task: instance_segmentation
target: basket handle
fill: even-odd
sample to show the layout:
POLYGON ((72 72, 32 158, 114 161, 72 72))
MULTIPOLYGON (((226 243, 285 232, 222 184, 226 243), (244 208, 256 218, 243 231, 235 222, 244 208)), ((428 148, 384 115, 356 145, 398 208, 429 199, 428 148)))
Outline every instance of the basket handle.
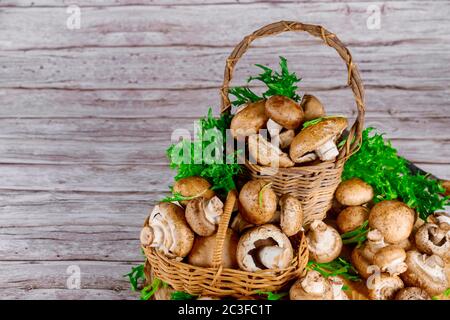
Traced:
POLYGON ((212 262, 213 268, 219 268, 222 264, 223 249, 226 235, 227 233, 229 223, 237 197, 237 193, 236 190, 233 190, 228 193, 224 206, 223 213, 220 220, 217 233, 216 235, 215 246, 213 254, 213 258, 212 262))
POLYGON ((334 48, 347 65, 348 73, 348 84, 352 89, 356 103, 358 113, 355 122, 351 128, 345 145, 340 152, 339 158, 347 157, 354 153, 358 148, 362 139, 362 132, 364 125, 365 104, 364 103, 364 87, 357 68, 353 61, 351 53, 339 39, 337 36, 319 25, 305 24, 293 21, 280 21, 265 26, 257 30, 243 39, 234 49, 226 61, 223 83, 221 89, 221 113, 228 112, 231 106, 231 103, 228 95, 229 91, 229 84, 232 79, 235 66, 248 49, 251 43, 256 39, 291 31, 297 32, 304 31, 323 40, 324 44, 334 48))

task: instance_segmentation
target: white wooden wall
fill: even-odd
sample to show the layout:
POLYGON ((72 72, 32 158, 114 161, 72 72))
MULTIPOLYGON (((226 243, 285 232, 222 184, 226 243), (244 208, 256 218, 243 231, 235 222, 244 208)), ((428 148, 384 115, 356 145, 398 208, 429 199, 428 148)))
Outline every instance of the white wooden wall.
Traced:
MULTIPOLYGON (((218 88, 222 79, 225 58, 241 38, 264 24, 280 20, 292 20, 320 24, 336 34, 350 48, 366 85, 367 103, 366 123, 386 133, 401 154, 422 168, 442 178, 450 179, 450 1, 303 1, 123 0, 0 0, 0 298, 114 299, 135 298, 122 276, 133 265, 142 261, 137 239, 140 227, 150 206, 168 190, 172 175, 167 166, 164 152, 170 141, 170 133, 175 128, 191 126, 194 119, 205 114, 209 106, 218 111, 218 88), (78 265, 82 271, 81 290, 67 290, 67 267, 78 265), (74 2, 81 8, 81 29, 67 29, 67 7, 74 2), (367 29, 368 7, 377 3, 381 11, 380 30, 367 29)), ((235 84, 242 84, 247 75, 255 74, 254 62, 275 66, 279 55, 287 57, 291 67, 303 78, 302 90, 319 95, 329 112, 354 116, 355 108, 350 90, 345 87, 346 75, 344 65, 333 50, 303 34, 292 34, 258 41, 238 65, 235 84)))

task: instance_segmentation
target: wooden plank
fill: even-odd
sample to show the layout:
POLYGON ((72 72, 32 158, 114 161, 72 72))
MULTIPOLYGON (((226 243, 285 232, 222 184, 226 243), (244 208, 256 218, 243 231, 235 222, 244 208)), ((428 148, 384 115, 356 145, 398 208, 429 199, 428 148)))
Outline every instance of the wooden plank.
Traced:
POLYGON ((7 289, 1 291, 0 300, 135 300, 139 298, 134 295, 130 295, 130 293, 125 290, 117 292, 113 290, 92 289, 80 290, 58 289, 36 289, 32 290, 16 289, 7 289))
MULTIPOLYGON (((225 58, 229 54, 229 49, 214 48, 182 47, 172 50, 162 47, 150 47, 146 48, 110 48, 106 50, 100 48, 72 49, 65 50, 5 51, 0 54, 0 65, 2 69, 2 78, 0 78, 0 88, 50 88, 91 89, 156 89, 217 88, 221 83, 225 58)), ((450 48, 450 43, 437 46, 420 46, 401 44, 395 47, 361 47, 353 49, 354 61, 359 64, 365 84, 373 86, 394 87, 409 89, 448 89, 447 82, 450 71, 450 57, 447 53, 450 48)), ((275 67, 280 53, 290 61, 293 70, 297 70, 304 80, 303 85, 307 88, 336 88, 346 84, 347 72, 341 60, 326 47, 297 46, 281 48, 254 48, 252 54, 243 58, 235 75, 238 80, 234 84, 242 84, 242 79, 259 72, 254 66, 255 62, 275 67)))
MULTIPOLYGON (((210 106, 217 115, 219 102, 218 88, 197 90, 193 89, 181 90, 70 90, 34 89, 0 89, 0 100, 2 104, 0 111, 0 118, 148 118, 157 116, 162 118, 183 117, 200 117, 205 116, 210 106)), ((450 89, 418 91, 414 90, 400 90, 393 88, 379 88, 367 87, 366 94, 367 117, 388 117, 397 116, 414 118, 419 117, 446 117, 450 112, 450 106, 447 99, 450 94, 450 89)), ((305 89, 301 86, 301 90, 315 95, 320 98, 329 114, 357 112, 350 88, 344 88, 327 90, 305 89)))
MULTIPOLYGON (((418 46, 430 44, 430 39, 446 39, 446 29, 435 25, 448 22, 447 18, 450 11, 450 5, 447 1, 429 2, 425 5, 420 1, 389 1, 381 4, 381 30, 367 30, 366 21, 369 16, 367 10, 372 1, 344 2, 326 1, 306 2, 289 1, 284 3, 272 1, 252 1, 243 4, 226 1, 215 2, 211 1, 209 5, 188 1, 183 3, 162 1, 155 3, 144 2, 145 6, 135 6, 139 2, 126 3, 119 7, 109 6, 89 0, 75 3, 81 7, 81 30, 68 30, 65 23, 69 15, 66 11, 67 5, 56 0, 44 0, 27 9, 16 8, 10 3, 2 1, 3 5, 0 27, 4 32, 0 35, 0 43, 9 49, 59 48, 95 46, 162 46, 178 45, 201 46, 233 46, 246 35, 271 21, 300 19, 307 23, 322 23, 349 44, 359 46, 393 45, 406 42, 414 43, 418 46), (231 33, 230 25, 234 26, 231 33)), ((109 5, 122 5, 114 0, 110 0, 109 5)), ((16 5, 23 6, 29 0, 22 0, 16 5)))

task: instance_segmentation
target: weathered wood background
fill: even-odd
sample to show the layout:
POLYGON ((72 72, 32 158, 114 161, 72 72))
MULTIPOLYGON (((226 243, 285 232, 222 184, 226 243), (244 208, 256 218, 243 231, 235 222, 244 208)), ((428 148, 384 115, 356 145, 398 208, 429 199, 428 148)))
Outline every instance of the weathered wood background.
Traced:
MULTIPOLYGON (((305 1, 121 0, 0 0, 0 299, 94 299, 135 299, 122 275, 142 260, 137 239, 139 230, 148 209, 168 188, 172 175, 166 164, 164 150, 169 143, 171 130, 189 126, 211 106, 217 110, 219 87, 226 57, 242 37, 266 23, 281 20, 293 20, 321 24, 338 35, 349 47, 360 69, 367 88, 367 123, 386 133, 400 153, 426 170, 442 178, 450 179, 450 1, 305 1), (380 30, 369 30, 366 25, 369 5, 376 3, 382 9, 380 30), (67 6, 74 3, 81 8, 81 29, 67 29, 67 6), (81 290, 69 290, 66 284, 68 277, 67 268, 72 265, 79 266, 81 271, 81 290)), ((302 89, 322 97, 329 112, 354 115, 355 109, 350 90, 345 87, 346 74, 344 65, 333 51, 305 35, 297 34, 259 41, 239 64, 235 84, 241 84, 246 76, 255 72, 254 63, 275 65, 279 55, 287 56, 292 67, 304 78, 302 89)))

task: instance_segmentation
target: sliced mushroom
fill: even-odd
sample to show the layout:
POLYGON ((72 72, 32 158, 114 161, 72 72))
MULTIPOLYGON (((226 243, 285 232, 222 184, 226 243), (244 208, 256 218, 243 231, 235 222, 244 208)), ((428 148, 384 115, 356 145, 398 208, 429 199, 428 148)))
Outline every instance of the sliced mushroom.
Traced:
POLYGON ((351 259, 353 265, 361 276, 366 279, 370 277, 372 271, 368 268, 373 264, 373 260, 376 253, 381 249, 387 246, 381 234, 378 230, 371 230, 367 235, 367 240, 361 248, 356 247, 352 250, 351 259))
POLYGON ((397 276, 391 276, 383 273, 378 276, 375 276, 373 281, 370 286, 368 291, 369 299, 374 300, 389 300, 393 299, 398 291, 402 289, 404 285, 401 279, 397 276))
POLYGON ((341 233, 346 233, 354 230, 362 226, 365 221, 368 220, 369 213, 368 209, 362 206, 350 206, 341 211, 336 219, 336 223, 338 228, 341 233))
POLYGON ((441 228, 441 226, 433 223, 426 223, 416 232, 415 237, 415 243, 418 250, 424 253, 430 254, 435 254, 440 256, 445 260, 450 258, 450 229, 441 228))
POLYGON ((436 295, 442 293, 450 285, 446 274, 444 261, 438 255, 432 255, 422 254, 415 250, 407 251, 406 263, 408 267, 406 271, 400 275, 401 276, 406 285, 419 287, 427 291, 431 295, 436 295))
POLYGON ((329 226, 323 222, 319 220, 315 220, 310 224, 310 228, 306 236, 310 255, 310 259, 316 262, 321 263, 326 263, 332 261, 338 257, 342 249, 342 240, 338 232, 333 228, 329 226))
POLYGON ((407 267, 405 262, 406 254, 405 250, 397 246, 393 245, 388 246, 384 247, 377 251, 374 256, 373 263, 379 267, 382 272, 386 272, 392 275, 398 275, 406 271, 407 267))
POLYGON ((415 215, 414 211, 402 202, 395 200, 386 200, 378 203, 371 209, 369 216, 369 224, 370 228, 379 230, 382 234, 385 241, 393 244, 401 242, 409 237, 412 231, 415 219, 415 215))
POLYGON ((260 129, 264 128, 268 120, 268 117, 265 112, 265 100, 261 100, 253 103, 249 103, 244 109, 242 109, 239 113, 235 114, 232 120, 230 125, 231 135, 235 138, 247 136, 258 133, 260 129))
POLYGON ((420 288, 416 287, 408 287, 402 289, 398 291, 395 297, 395 300, 431 300, 431 298, 428 293, 424 290, 420 288))
POLYGON ((248 144, 249 154, 256 160, 258 164, 265 166, 280 167, 282 168, 291 167, 295 165, 286 153, 279 148, 270 143, 259 134, 255 134, 250 136, 248 140, 248 144))
POLYGON ((274 95, 266 101, 265 106, 266 115, 275 122, 287 129, 295 129, 300 126, 300 125, 303 120, 303 111, 301 107, 293 100, 285 96, 278 95, 274 95))
POLYGON ((338 154, 338 150, 335 143, 336 136, 337 138, 347 126, 347 119, 342 117, 333 117, 322 120, 318 123, 302 129, 293 140, 291 144, 289 153, 290 157, 293 161, 298 163, 303 156, 314 151, 322 161, 333 161, 338 154))
POLYGON ((283 232, 289 237, 294 235, 298 233, 302 229, 303 221, 303 211, 302 206, 300 201, 294 197, 289 195, 284 195, 280 200, 280 205, 281 209, 280 214, 280 226, 283 232))
POLYGON ((374 196, 374 192, 372 187, 368 184, 362 180, 358 178, 354 178, 341 182, 336 190, 335 195, 336 199, 343 205, 348 206, 358 206, 362 205, 371 201, 374 196))
POLYGON ((345 293, 342 289, 343 289, 344 285, 344 283, 342 279, 336 276, 332 276, 328 278, 328 280, 332 287, 333 296, 333 300, 349 300, 348 296, 345 293))
POLYGON ((301 106, 304 112, 304 122, 309 121, 315 119, 320 118, 325 116, 325 110, 322 104, 318 98, 312 95, 305 94, 302 99, 301 104, 301 106))
MULTIPOLYGON (((215 195, 214 191, 210 189, 211 185, 207 180, 201 177, 195 176, 191 176, 178 180, 174 183, 173 190, 174 193, 179 193, 181 196, 189 198, 203 197, 207 200, 211 199, 215 195)), ((181 201, 182 205, 186 206, 189 200, 185 200, 181 201)))
POLYGON ((289 292, 290 300, 333 300, 333 292, 332 287, 328 280, 325 278, 318 272, 314 270, 309 270, 304 277, 297 280, 291 288, 289 292))
POLYGON ((182 258, 189 254, 194 242, 194 234, 187 224, 184 215, 184 210, 180 207, 171 203, 161 203, 155 207, 150 214, 148 221, 148 225, 142 229, 140 238, 142 246, 147 247, 152 247, 171 258, 182 258))
POLYGON ((266 224, 261 226, 255 227, 247 231, 239 240, 237 251, 237 258, 239 267, 243 270, 252 272, 265 269, 283 269, 288 267, 293 258, 293 248, 287 236, 278 228, 271 224, 266 224))
POLYGON ((209 200, 205 200, 203 197, 197 198, 190 200, 186 207, 185 214, 186 219, 189 225, 193 231, 197 234, 201 236, 209 236, 213 234, 216 230, 223 212, 223 202, 216 196, 215 196, 209 200))
MULTIPOLYGON (((194 244, 190 253, 188 257, 188 263, 195 266, 208 268, 213 266, 213 255, 216 244, 216 237, 217 233, 207 237, 196 237, 194 244)), ((222 263, 224 268, 230 268, 234 269, 237 268, 236 254, 237 246, 239 239, 237 234, 231 229, 227 229, 227 231, 224 243, 222 255, 222 263)))
POLYGON ((272 219, 277 209, 277 196, 270 186, 270 184, 262 180, 250 180, 242 188, 239 194, 239 211, 243 218, 250 223, 258 225, 266 223, 272 219))

